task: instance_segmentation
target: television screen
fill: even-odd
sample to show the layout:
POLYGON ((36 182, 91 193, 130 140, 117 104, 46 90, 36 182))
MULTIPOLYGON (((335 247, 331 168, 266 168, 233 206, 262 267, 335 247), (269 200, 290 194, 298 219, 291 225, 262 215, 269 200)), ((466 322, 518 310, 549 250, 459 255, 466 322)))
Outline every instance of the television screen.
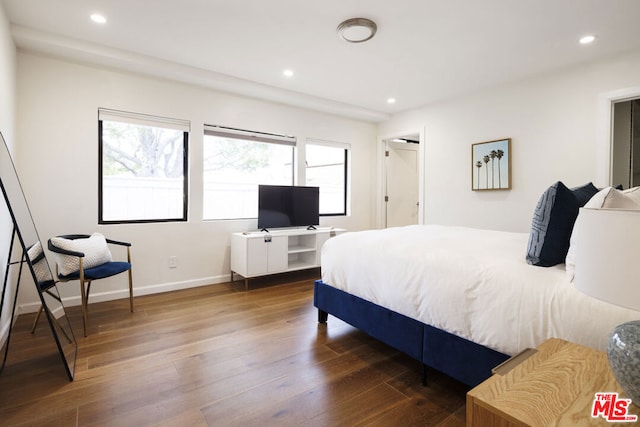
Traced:
POLYGON ((313 226, 319 224, 319 187, 259 185, 258 196, 258 229, 263 229, 287 227, 313 226))

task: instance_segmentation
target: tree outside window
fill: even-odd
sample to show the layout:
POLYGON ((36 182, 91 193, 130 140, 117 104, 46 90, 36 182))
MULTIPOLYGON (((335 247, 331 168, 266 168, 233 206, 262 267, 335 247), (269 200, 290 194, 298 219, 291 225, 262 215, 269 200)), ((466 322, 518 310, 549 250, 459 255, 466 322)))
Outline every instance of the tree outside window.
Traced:
POLYGON ((126 222, 183 221, 187 219, 187 182, 186 178, 187 162, 186 150, 188 137, 188 132, 163 126, 126 122, 125 118, 116 120, 100 119, 100 149, 101 155, 99 223, 126 222))

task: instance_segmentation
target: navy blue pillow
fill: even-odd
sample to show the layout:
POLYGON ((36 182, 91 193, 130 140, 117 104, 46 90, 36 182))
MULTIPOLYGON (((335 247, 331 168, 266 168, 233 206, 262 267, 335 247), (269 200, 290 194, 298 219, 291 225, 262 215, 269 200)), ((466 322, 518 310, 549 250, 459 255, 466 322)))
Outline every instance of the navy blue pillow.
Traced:
POLYGON ((562 182, 558 181, 547 189, 542 195, 535 209, 528 243, 526 259, 529 264, 546 267, 564 263, 569 247, 569 242, 572 230, 579 211, 580 203, 572 191, 565 186, 562 182))
POLYGON ((590 182, 580 187, 571 188, 571 190, 578 201, 579 207, 583 207, 599 190, 590 182))

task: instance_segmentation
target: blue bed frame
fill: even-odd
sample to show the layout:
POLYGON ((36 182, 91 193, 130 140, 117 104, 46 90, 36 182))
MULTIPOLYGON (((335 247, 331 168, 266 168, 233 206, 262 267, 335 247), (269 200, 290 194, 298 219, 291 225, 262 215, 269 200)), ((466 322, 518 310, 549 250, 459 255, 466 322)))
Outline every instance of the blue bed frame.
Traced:
POLYGON ((330 314, 348 323, 358 329, 421 362, 423 366, 422 380, 425 385, 427 367, 433 368, 450 376, 461 382, 473 387, 491 376, 491 369, 506 360, 509 356, 395 312, 328 285, 319 280, 314 283, 314 305, 318 310, 318 323, 326 323, 330 314))

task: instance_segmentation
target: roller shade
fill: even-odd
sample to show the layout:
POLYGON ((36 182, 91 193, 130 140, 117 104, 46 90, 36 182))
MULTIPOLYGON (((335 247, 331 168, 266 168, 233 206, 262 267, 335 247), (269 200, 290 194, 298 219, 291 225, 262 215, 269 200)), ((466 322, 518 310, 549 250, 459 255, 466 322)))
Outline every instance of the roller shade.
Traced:
POLYGON ((186 120, 169 118, 136 113, 100 108, 98 110, 98 119, 101 121, 110 121, 140 125, 165 128, 177 130, 184 132, 190 132, 190 122, 186 120))
POLYGON ((292 136, 283 135, 252 131, 234 128, 218 126, 216 125, 205 125, 204 133, 207 135, 222 137, 227 138, 231 138, 254 141, 294 146, 296 145, 296 138, 292 136))
POLYGON ((315 145, 331 147, 347 150, 351 150, 351 144, 347 143, 338 142, 332 141, 326 141, 317 139, 313 139, 309 138, 307 140, 306 138, 306 143, 310 145, 315 145))

